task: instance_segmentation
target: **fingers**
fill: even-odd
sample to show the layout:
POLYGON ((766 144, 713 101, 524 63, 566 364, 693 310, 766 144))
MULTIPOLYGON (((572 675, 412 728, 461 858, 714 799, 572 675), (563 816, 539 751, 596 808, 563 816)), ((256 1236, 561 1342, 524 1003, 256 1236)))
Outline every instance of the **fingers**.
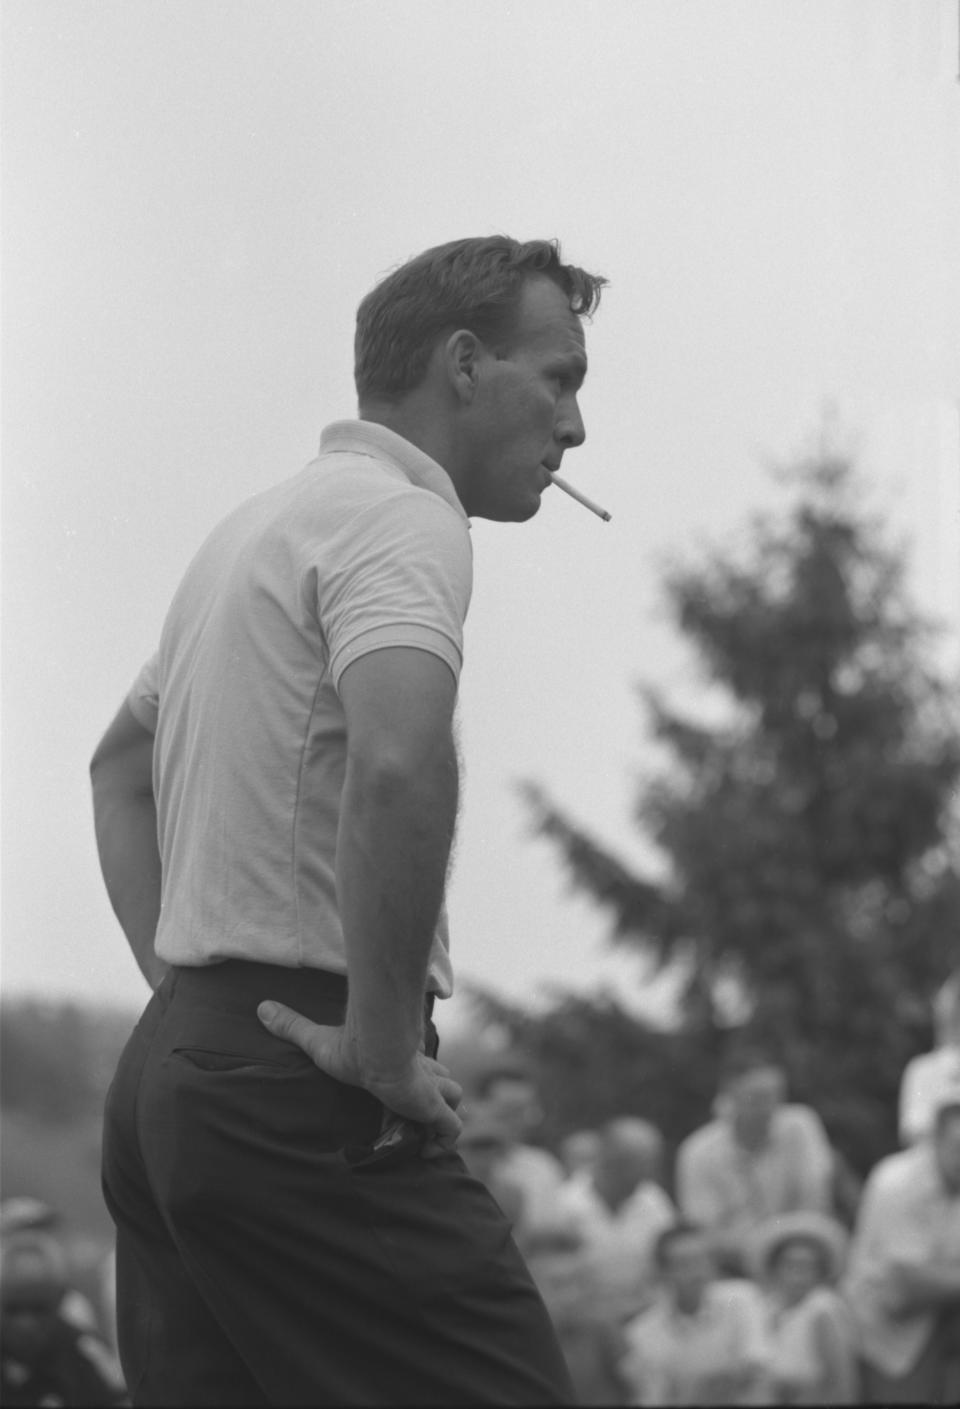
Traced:
POLYGON ((260 1004, 257 1009, 258 1018, 273 1035, 298 1047, 318 1066, 326 1070, 330 1063, 332 1042, 338 1030, 317 1024, 283 1004, 271 999, 260 1004))
POLYGON ((452 1110, 456 1111, 461 1105, 463 1097, 463 1089, 452 1077, 439 1077, 436 1082, 436 1086, 447 1106, 452 1110))
POLYGON ((431 1125, 428 1137, 421 1151, 422 1158, 436 1158, 446 1154, 454 1149, 462 1129, 462 1123, 450 1105, 444 1105, 442 1114, 431 1125))

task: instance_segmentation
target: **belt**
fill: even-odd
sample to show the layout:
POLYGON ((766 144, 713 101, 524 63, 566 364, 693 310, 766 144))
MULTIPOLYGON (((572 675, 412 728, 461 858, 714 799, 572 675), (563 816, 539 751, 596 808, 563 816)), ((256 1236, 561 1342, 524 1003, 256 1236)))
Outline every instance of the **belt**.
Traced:
MULTIPOLYGON (((338 1024, 343 1022, 349 989, 346 975, 309 967, 296 968, 246 960, 231 959, 203 966, 172 966, 176 989, 182 997, 219 1010, 250 1013, 262 1001, 269 998, 283 1003, 317 1022, 338 1024)), ((424 998, 424 1016, 428 1022, 432 1017, 435 995, 431 991, 424 998)))

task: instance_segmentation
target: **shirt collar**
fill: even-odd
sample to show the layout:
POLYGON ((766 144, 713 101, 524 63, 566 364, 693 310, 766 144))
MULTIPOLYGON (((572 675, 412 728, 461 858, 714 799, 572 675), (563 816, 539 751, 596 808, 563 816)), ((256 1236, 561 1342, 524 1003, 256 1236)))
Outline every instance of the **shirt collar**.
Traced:
POLYGON ((380 423, 363 420, 341 420, 329 424, 322 433, 319 450, 320 455, 338 452, 361 454, 379 460, 386 460, 397 469, 414 485, 439 495, 465 520, 469 521, 451 479, 443 467, 415 445, 380 423))

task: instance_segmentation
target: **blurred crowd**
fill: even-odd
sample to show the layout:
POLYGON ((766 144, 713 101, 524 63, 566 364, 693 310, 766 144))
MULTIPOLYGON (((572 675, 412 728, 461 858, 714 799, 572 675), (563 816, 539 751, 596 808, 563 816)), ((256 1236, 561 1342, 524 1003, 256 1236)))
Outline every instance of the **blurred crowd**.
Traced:
POLYGON ((129 1403, 116 1351, 115 1271, 112 1253, 105 1251, 93 1265, 77 1256, 71 1240, 65 1237, 59 1212, 35 1197, 6 1198, 0 1205, 0 1405, 62 1409, 123 1405, 129 1403))
MULTIPOLYGON (((571 1134, 552 1152, 535 1143, 543 1117, 536 1082, 523 1064, 504 1061, 485 1070, 465 1104, 461 1155, 505 1211, 554 1321, 580 1399, 585 1405, 952 1404, 960 1402, 960 972, 939 991, 935 1007, 938 1047, 912 1061, 903 1074, 899 1112, 902 1149, 879 1162, 862 1185, 831 1145, 817 1111, 789 1099, 787 1074, 769 1052, 754 1047, 734 1049, 718 1074, 713 1119, 683 1140, 668 1171, 661 1132, 635 1112, 571 1134)), ((127 1403, 116 1352, 113 1262, 106 1255, 83 1290, 68 1259, 57 1213, 36 1199, 16 1196, 0 1204, 0 1404, 12 1406, 89 1406, 127 1403)))
POLYGON ((555 1321, 575 1384, 583 1404, 721 1405, 960 1404, 960 973, 947 983, 936 998, 937 1049, 912 1061, 903 1074, 899 1111, 902 1149, 879 1162, 863 1184, 831 1145, 817 1111, 789 1099, 787 1075, 771 1053, 755 1048, 733 1050, 719 1072, 712 1119, 682 1142, 668 1171, 661 1132, 634 1112, 569 1135, 553 1153, 535 1145, 542 1114, 536 1083, 523 1065, 504 1063, 486 1072, 473 1090, 460 1147, 466 1161, 513 1220, 514 1233, 555 1321))

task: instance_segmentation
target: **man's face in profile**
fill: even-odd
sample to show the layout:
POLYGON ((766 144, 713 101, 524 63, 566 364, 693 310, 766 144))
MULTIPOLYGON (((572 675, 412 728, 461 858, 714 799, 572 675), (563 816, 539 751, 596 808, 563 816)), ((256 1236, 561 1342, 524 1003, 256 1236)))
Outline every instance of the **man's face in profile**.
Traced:
POLYGON ((469 465, 464 484, 466 509, 469 514, 501 521, 524 521, 538 512, 542 492, 551 485, 549 471, 556 471, 566 450, 580 445, 586 436, 577 398, 587 368, 582 322, 570 309, 566 294, 548 278, 536 276, 524 284, 515 330, 507 345, 498 352, 485 348, 480 362, 480 387, 468 417, 469 465))

